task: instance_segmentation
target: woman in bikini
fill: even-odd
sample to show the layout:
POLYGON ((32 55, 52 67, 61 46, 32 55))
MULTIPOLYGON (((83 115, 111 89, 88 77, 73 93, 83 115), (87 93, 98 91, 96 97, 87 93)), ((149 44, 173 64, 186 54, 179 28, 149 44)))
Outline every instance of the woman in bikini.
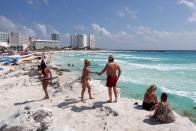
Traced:
POLYGON ((89 69, 90 63, 90 61, 86 59, 84 61, 84 66, 82 74, 82 81, 81 79, 82 85, 81 100, 81 101, 85 103, 84 98, 84 94, 86 90, 87 87, 88 89, 89 100, 90 99, 94 99, 91 94, 91 87, 89 83, 90 77, 89 78, 89 73, 93 73, 95 72, 91 72, 89 69))
POLYGON ((41 65, 41 71, 44 77, 42 79, 42 84, 45 95, 44 99, 49 99, 49 97, 47 89, 49 82, 50 81, 52 81, 51 77, 52 79, 52 75, 49 68, 46 66, 45 62, 42 62, 41 65))
POLYGON ((143 104, 142 105, 145 110, 151 110, 155 107, 158 102, 156 94, 156 84, 155 86, 154 84, 150 86, 145 93, 143 101, 143 104))

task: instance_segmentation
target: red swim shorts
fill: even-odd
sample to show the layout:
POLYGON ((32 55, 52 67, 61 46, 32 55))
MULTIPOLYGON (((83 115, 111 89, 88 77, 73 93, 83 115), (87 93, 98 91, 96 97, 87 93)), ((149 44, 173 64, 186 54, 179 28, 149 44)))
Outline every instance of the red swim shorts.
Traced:
POLYGON ((116 86, 116 85, 118 78, 117 76, 109 76, 108 75, 107 80, 106 86, 108 87, 112 87, 116 86))

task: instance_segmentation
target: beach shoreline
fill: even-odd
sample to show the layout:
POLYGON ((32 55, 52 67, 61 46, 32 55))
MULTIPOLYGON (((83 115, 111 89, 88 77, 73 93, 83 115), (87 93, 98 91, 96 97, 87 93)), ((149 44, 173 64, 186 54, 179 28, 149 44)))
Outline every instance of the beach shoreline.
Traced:
MULTIPOLYGON (((167 124, 162 124, 158 122, 153 122, 149 120, 148 115, 152 114, 152 111, 146 111, 141 108, 142 101, 140 100, 124 98, 120 98, 117 103, 106 103, 107 98, 108 100, 107 88, 97 80, 91 80, 92 93, 95 99, 91 100, 86 99, 86 103, 80 102, 80 98, 81 86, 80 81, 78 76, 72 72, 61 71, 58 75, 59 70, 52 69, 52 73, 54 78, 54 85, 50 85, 48 89, 49 90, 50 100, 41 100, 44 94, 42 90, 41 82, 36 75, 29 72, 37 68, 37 63, 32 64, 32 62, 28 62, 15 67, 13 71, 6 74, 0 75, 1 80, 0 87, 2 88, 0 91, 0 97, 1 101, 0 106, 1 113, 0 114, 0 129, 3 122, 7 124, 6 128, 16 126, 16 125, 30 129, 35 129, 40 128, 39 125, 32 127, 29 125, 33 123, 25 123, 21 125, 14 119, 19 119, 20 115, 14 118, 12 117, 18 110, 23 111, 26 106, 30 107, 30 110, 42 109, 43 110, 48 109, 52 112, 52 116, 47 116, 46 125, 48 124, 47 130, 52 131, 65 130, 88 130, 106 130, 110 131, 117 130, 127 131, 131 130, 135 131, 139 130, 144 131, 156 130, 159 131, 164 130, 181 131, 192 130, 196 130, 195 124, 191 122, 188 118, 180 116, 175 112, 176 118, 176 122, 167 124), (8 123, 11 118, 15 124, 8 123), (138 101, 138 106, 133 104, 138 101)), ((85 94, 85 98, 87 98, 87 91, 85 94)), ((50 56, 49 62, 52 58, 50 56)))

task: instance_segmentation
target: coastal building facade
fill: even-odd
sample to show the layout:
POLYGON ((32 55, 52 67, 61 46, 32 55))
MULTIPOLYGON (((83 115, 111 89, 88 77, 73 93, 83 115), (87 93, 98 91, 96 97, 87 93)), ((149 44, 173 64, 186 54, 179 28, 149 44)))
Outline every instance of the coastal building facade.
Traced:
POLYGON ((61 41, 60 40, 60 34, 56 33, 52 33, 54 34, 51 34, 51 40, 61 41))
POLYGON ((9 34, 5 32, 0 32, 0 46, 9 47, 9 44, 8 46, 9 38, 8 40, 9 36, 8 38, 9 34))
POLYGON ((37 49, 52 48, 59 48, 60 46, 60 41, 52 40, 42 40, 36 39, 38 40, 32 40, 32 44, 31 45, 33 49, 37 49))
POLYGON ((17 32, 12 32, 10 33, 9 34, 9 43, 10 47, 16 48, 17 49, 21 49, 25 50, 29 45, 29 38, 25 35, 21 33, 17 32))
POLYGON ((89 48, 93 49, 96 48, 96 40, 95 36, 90 34, 88 37, 88 44, 89 48))
POLYGON ((76 34, 70 35, 70 47, 73 48, 92 48, 90 49, 96 48, 96 41, 95 36, 90 34, 91 35, 82 34, 78 34, 74 33, 76 34))

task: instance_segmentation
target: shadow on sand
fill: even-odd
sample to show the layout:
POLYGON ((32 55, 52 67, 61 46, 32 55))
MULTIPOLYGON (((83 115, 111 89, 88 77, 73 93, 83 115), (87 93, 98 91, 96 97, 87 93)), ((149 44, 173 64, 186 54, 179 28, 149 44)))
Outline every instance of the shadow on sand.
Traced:
POLYGON ((168 123, 163 123, 159 121, 159 120, 154 118, 148 117, 149 118, 145 118, 143 121, 143 122, 148 124, 151 125, 165 124, 166 124, 168 123))
POLYGON ((81 112, 85 110, 92 110, 98 108, 102 108, 104 103, 105 104, 108 102, 104 101, 98 101, 100 102, 96 102, 92 105, 94 106, 83 106, 79 107, 74 105, 73 107, 72 105, 71 111, 77 112, 81 112))
POLYGON ((142 106, 143 105, 137 105, 133 108, 140 110, 144 110, 142 106))
POLYGON ((66 108, 71 107, 73 106, 69 106, 69 105, 77 103, 78 103, 82 100, 72 99, 65 99, 65 101, 57 105, 54 106, 58 106, 56 107, 64 109, 66 108))
POLYGON ((26 101, 22 102, 14 103, 15 106, 20 105, 21 105, 34 102, 39 101, 45 100, 43 99, 37 99, 39 100, 34 100, 26 101))

